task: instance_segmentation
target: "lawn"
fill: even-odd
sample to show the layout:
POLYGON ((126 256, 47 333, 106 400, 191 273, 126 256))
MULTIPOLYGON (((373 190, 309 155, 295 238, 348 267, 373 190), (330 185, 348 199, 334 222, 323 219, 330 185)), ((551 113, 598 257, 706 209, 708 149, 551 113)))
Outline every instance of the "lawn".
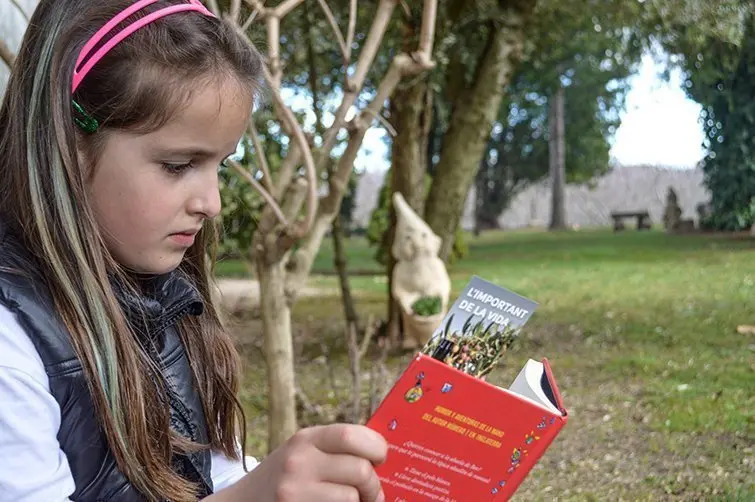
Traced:
MULTIPOLYGON (((755 336, 736 333, 737 324, 755 324, 755 240, 720 236, 668 236, 660 232, 590 230, 555 234, 535 231, 491 232, 479 238, 469 237, 470 253, 449 269, 456 295, 473 273, 538 301, 540 306, 517 343, 490 379, 496 384, 508 385, 527 358, 549 357, 571 416, 568 425, 519 490, 516 500, 755 500, 755 336)), ((318 256, 311 284, 324 290, 316 299, 301 299, 293 309, 300 384, 309 397, 326 409, 347 396, 347 370, 341 334, 342 315, 336 279, 332 273, 332 251, 327 242, 318 256)), ((249 417, 251 451, 264 452, 266 393, 264 370, 258 351, 261 336, 258 321, 252 316, 237 321, 247 365, 244 401, 249 417)), ((361 316, 385 314, 385 277, 360 275, 352 278, 361 316)), ((371 250, 361 238, 348 241, 350 270, 379 270, 371 250)), ((389 367, 399 372, 411 354, 392 355, 389 367)), ((220 272, 239 275, 244 268, 230 261, 221 264, 220 272)))

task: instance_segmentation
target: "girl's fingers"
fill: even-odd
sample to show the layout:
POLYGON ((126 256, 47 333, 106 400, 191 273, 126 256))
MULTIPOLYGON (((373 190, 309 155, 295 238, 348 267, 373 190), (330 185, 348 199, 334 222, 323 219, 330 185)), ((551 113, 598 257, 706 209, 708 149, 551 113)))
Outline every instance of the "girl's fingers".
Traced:
POLYGON ((291 481, 291 482, 279 485, 276 491, 276 500, 283 502, 383 502, 385 499, 368 499, 362 498, 355 488, 350 486, 328 483, 316 483, 308 484, 291 481))
POLYGON ((364 426, 345 424, 338 424, 334 425, 312 427, 307 431, 308 438, 315 447, 322 452, 329 454, 345 454, 366 459, 376 465, 384 462, 387 454, 387 444, 384 438, 378 433, 364 426))
POLYGON ((321 454, 321 458, 315 460, 317 467, 317 478, 326 483, 331 483, 353 487, 359 492, 359 501, 366 502, 378 501, 382 491, 381 484, 372 464, 367 460, 344 454, 330 455, 321 454))

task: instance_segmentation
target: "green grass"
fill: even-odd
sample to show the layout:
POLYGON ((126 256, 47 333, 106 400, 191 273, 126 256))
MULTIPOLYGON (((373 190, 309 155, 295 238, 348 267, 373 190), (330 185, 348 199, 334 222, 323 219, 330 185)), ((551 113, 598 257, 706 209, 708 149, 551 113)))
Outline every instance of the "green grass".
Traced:
MULTIPOLYGON (((661 232, 591 230, 559 233, 529 231, 488 233, 477 239, 469 236, 470 255, 450 268, 455 297, 473 273, 541 303, 503 367, 490 378, 506 386, 527 357, 549 357, 568 407, 574 408, 570 424, 522 488, 521 497, 547 501, 554 495, 540 491, 541 483, 556 486, 566 500, 655 500, 668 498, 726 500, 755 500, 753 445, 755 441, 755 336, 736 333, 738 324, 755 324, 755 240, 715 236, 668 236, 661 232), (579 464, 594 455, 607 458, 615 454, 621 459, 600 461, 597 468, 579 464), (628 471, 635 482, 620 481, 628 471)), ((310 282, 331 294, 299 301, 293 310, 299 344, 305 336, 316 354, 321 340, 340 344, 341 311, 336 277, 316 274, 310 282)), ((385 277, 354 276, 350 282, 358 295, 360 313, 384 314, 385 277)), ((351 239, 348 243, 350 269, 379 270, 364 239, 351 239)), ((326 242, 314 266, 319 271, 332 270, 332 249, 326 242)), ((326 401, 334 396, 319 395, 318 378, 306 378, 311 395, 326 401)), ((302 365, 299 373, 313 371, 302 365)))

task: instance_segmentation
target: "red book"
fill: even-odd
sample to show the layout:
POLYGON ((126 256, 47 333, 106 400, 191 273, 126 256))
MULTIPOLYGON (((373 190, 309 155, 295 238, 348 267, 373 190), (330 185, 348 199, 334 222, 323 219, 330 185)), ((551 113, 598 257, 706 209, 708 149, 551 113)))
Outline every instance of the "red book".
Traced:
MULTIPOLYGON (((511 497, 566 423, 568 416, 547 358, 540 362, 529 359, 509 389, 498 387, 458 369, 448 358, 439 357, 435 358, 420 352, 399 378, 366 425, 383 435, 390 445, 387 461, 376 468, 388 502, 466 502, 503 501, 511 497)), ((438 339, 428 345, 438 348, 438 339)), ((473 371, 479 371, 480 364, 476 364, 473 371)))

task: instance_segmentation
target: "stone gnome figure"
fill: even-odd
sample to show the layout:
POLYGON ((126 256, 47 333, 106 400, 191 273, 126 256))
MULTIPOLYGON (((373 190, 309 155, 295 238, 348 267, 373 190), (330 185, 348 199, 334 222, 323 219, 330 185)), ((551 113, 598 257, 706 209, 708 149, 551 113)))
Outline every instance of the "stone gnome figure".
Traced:
POLYGON ((404 348, 411 349, 423 346, 440 324, 447 310, 451 286, 450 279, 444 263, 438 256, 442 241, 414 211, 399 192, 394 192, 393 203, 397 217, 397 224, 393 246, 391 252, 397 262, 394 268, 392 278, 392 296, 400 306, 404 332, 404 348), (430 298, 440 299, 439 310, 429 315, 425 312, 418 313, 413 309, 416 301, 430 298))
POLYGON ((666 199, 666 204, 663 217, 665 230, 669 232, 677 229, 680 225, 682 210, 678 202, 678 197, 675 190, 669 186, 666 199))

